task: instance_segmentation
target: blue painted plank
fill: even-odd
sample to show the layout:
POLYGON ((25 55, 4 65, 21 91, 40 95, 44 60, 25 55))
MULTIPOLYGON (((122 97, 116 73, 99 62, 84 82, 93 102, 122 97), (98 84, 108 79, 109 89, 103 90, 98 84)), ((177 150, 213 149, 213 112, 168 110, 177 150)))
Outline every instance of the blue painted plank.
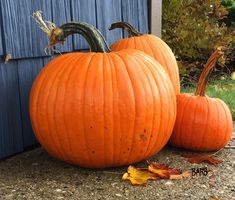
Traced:
MULTIPOLYGON (((95 26, 96 26, 96 0, 71 0, 72 16, 72 21, 79 21, 86 22, 95 26)), ((74 35, 74 48, 75 50, 82 49, 87 49, 89 48, 87 43, 83 37, 76 35, 74 35)))
POLYGON ((3 47, 2 34, 3 29, 2 28, 2 19, 1 8, 0 11, 0 56, 4 55, 3 47))
MULTIPOLYGON (((148 33, 148 0, 122 0, 122 20, 125 22, 127 22, 134 26, 137 30, 143 33, 148 33)), ((124 34, 126 38, 128 35, 125 31, 124 34)))
POLYGON ((5 45, 6 53, 11 54, 13 58, 21 58, 30 57, 45 56, 44 49, 47 44, 47 38, 45 34, 40 30, 32 18, 32 13, 37 10, 43 10, 43 15, 46 20, 52 20, 51 11, 51 0, 30 0, 32 1, 26 0, 17 0, 19 1, 11 0, 0 0, 0 6, 3 18, 3 28, 4 26, 3 36, 5 39, 5 45))
POLYGON ((5 65, 1 60, 0 62, 0 119, 0 159, 14 154, 19 152, 23 150, 22 126, 21 121, 19 94, 18 81, 17 65, 17 61, 11 61, 5 65))
POLYGON ((119 39, 122 38, 122 31, 121 29, 117 29, 112 31, 109 31, 108 29, 112 23, 120 21, 122 21, 122 7, 121 0, 98 0, 96 4, 97 16, 97 28, 101 31, 109 45, 110 45, 119 39))
POLYGON ((139 15, 138 8, 138 1, 136 0, 122 0, 122 13, 123 21, 126 22, 130 23, 132 25, 137 29, 139 29, 138 18, 139 18, 138 15, 139 15))
MULTIPOLYGON (((72 21, 71 10, 71 6, 70 4, 71 2, 67 0, 52 0, 52 17, 53 21, 58 27, 65 23, 72 21)), ((73 46, 72 37, 68 37, 66 41, 62 46, 56 45, 56 49, 60 51, 61 52, 66 52, 73 51, 73 46)))
POLYGON ((142 33, 147 33, 149 32, 148 25, 148 0, 138 0, 138 30, 142 33))
POLYGON ((49 62, 58 56, 59 55, 54 55, 50 57, 44 57, 43 60, 43 66, 44 66, 49 62))
POLYGON ((20 97, 21 111, 22 121, 23 135, 23 139, 24 147, 28 147, 33 145, 37 143, 35 136, 34 136, 30 121, 29 112, 29 96, 30 92, 33 82, 40 71, 43 67, 44 63, 42 58, 35 58, 33 59, 26 59, 18 60, 18 69, 19 81, 20 97))

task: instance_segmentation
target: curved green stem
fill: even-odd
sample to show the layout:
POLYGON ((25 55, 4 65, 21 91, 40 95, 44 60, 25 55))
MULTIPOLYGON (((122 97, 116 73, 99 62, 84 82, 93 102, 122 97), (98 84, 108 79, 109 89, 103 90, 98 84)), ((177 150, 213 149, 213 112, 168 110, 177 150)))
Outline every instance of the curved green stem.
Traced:
POLYGON ((204 96, 205 96, 206 88, 210 73, 212 72, 217 61, 222 55, 224 53, 220 50, 216 50, 210 57, 207 62, 200 76, 196 90, 195 95, 204 96))
POLYGON ((129 33, 129 37, 138 36, 144 35, 143 34, 139 32, 130 24, 126 22, 118 22, 111 24, 111 25, 109 29, 110 30, 116 29, 117 28, 121 28, 125 30, 129 33))
POLYGON ((64 42, 66 38, 70 35, 75 34, 80 34, 85 38, 88 43, 90 47, 90 51, 93 52, 107 52, 105 53, 111 52, 103 36, 98 29, 91 25, 83 22, 70 22, 72 23, 68 23, 64 24, 58 28, 54 29, 50 37, 50 43, 53 44, 64 42))

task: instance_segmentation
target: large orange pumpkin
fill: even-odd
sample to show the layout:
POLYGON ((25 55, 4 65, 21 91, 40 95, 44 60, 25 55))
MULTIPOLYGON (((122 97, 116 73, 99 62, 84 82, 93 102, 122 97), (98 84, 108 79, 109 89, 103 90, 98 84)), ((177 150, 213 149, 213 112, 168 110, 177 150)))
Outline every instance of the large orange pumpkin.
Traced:
POLYGON ((51 43, 63 42, 68 35, 75 33, 79 33, 83 35, 90 45, 91 52, 87 53, 67 53, 56 58, 47 64, 37 77, 32 88, 30 98, 30 115, 33 128, 37 138, 43 147, 52 155, 60 159, 83 167, 100 168, 126 165, 140 161, 149 157, 160 151, 168 141, 172 132, 176 116, 176 99, 171 82, 166 73, 162 68, 155 60, 141 52, 136 50, 126 50, 114 52, 110 51, 102 35, 96 28, 85 23, 68 23, 56 29, 51 36, 51 43))
POLYGON ((221 56, 222 52, 218 50, 216 50, 209 59, 207 63, 204 68, 199 80, 198 86, 194 95, 190 94, 183 94, 177 95, 177 117, 173 133, 170 140, 170 144, 177 147, 180 147, 192 150, 205 151, 211 151, 218 150, 224 147, 228 142, 231 136, 232 130, 232 119, 230 111, 226 104, 221 100, 217 98, 211 98, 205 95, 206 86, 209 74, 212 71, 216 61, 221 56))
POLYGON ((180 89, 179 72, 177 62, 173 53, 169 46, 162 40, 158 37, 155 36, 151 34, 143 34, 137 31, 133 26, 126 22, 117 22, 112 24, 109 30, 112 30, 116 28, 122 28, 127 31, 128 31, 130 37, 119 40, 113 44, 112 44, 111 48, 113 51, 117 51, 130 48, 139 50, 149 55, 159 62, 164 68, 169 76, 172 82, 174 88, 175 94, 179 94, 180 93, 180 89))

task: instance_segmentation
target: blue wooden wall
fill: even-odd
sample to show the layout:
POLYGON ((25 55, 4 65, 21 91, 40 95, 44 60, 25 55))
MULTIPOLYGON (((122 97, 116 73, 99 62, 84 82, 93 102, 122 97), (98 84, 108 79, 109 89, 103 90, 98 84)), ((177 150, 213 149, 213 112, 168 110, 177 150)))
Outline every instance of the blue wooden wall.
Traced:
MULTIPOLYGON (((31 128, 28 109, 28 102, 30 90, 34 79, 45 64, 52 58, 45 55, 44 49, 47 44, 47 39, 45 35, 37 26, 31 16, 34 11, 38 10, 42 10, 45 19, 54 22, 59 26, 68 21, 83 21, 92 24, 101 30, 109 44, 125 36, 122 30, 108 31, 108 27, 112 22, 121 21, 126 21, 132 24, 143 33, 148 33, 148 0, 0 0, 0 94, 0 159, 22 151, 27 147, 37 143, 31 128), (4 63, 3 59, 6 54, 11 54, 12 59, 8 62, 4 63)), ((88 49, 87 44, 81 36, 77 35, 69 38, 64 46, 58 47, 61 52, 68 52, 88 49)))

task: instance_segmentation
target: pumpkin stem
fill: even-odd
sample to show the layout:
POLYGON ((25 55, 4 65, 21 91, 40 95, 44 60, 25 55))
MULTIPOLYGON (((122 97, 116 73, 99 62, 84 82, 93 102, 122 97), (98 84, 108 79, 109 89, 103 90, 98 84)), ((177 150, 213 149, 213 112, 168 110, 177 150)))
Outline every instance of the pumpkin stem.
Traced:
POLYGON ((90 51, 93 52, 107 52, 105 53, 111 52, 103 36, 98 29, 91 25, 83 22, 72 22, 64 24, 58 28, 54 29, 50 37, 50 44, 53 45, 59 43, 63 43, 68 36, 76 33, 80 34, 85 38, 88 43, 90 47, 90 51))
POLYGON ((111 25, 109 29, 110 30, 116 29, 117 28, 121 28, 127 31, 129 35, 129 37, 138 36, 144 35, 143 34, 139 32, 130 24, 126 22, 118 22, 111 24, 111 25))
POLYGON ((205 96, 205 93, 208 80, 210 73, 212 72, 217 61, 223 54, 223 53, 221 49, 222 48, 218 48, 217 50, 212 53, 204 67, 204 68, 200 76, 196 90, 195 95, 204 96, 205 96))

